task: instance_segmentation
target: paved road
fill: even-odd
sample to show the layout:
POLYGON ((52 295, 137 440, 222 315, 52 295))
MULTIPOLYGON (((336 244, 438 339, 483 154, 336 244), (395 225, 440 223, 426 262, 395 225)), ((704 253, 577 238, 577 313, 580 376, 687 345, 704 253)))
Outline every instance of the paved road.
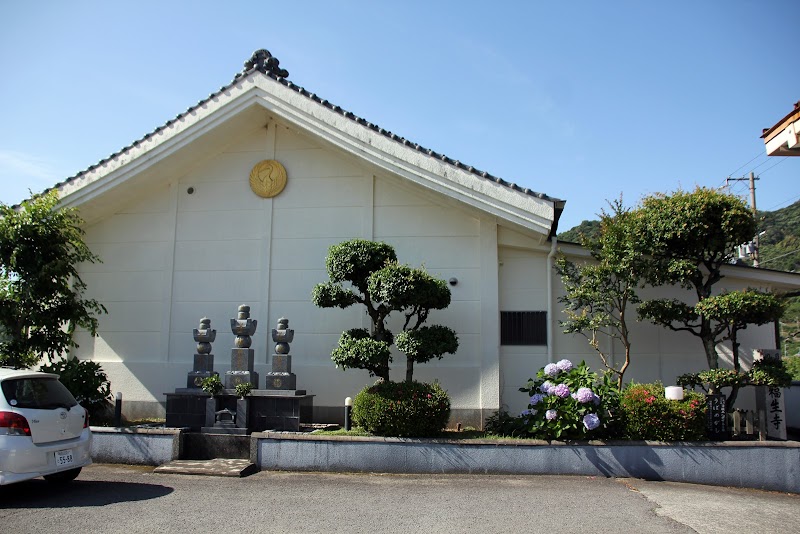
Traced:
POLYGON ((11 533, 42 532, 114 532, 135 533, 180 532, 403 532, 624 532, 681 533, 794 532, 800 512, 800 496, 785 494, 683 484, 586 477, 552 476, 435 475, 385 475, 261 472, 244 479, 161 474, 153 473, 151 468, 96 464, 86 469, 72 485, 59 489, 40 479, 0 488, 0 530, 11 533))

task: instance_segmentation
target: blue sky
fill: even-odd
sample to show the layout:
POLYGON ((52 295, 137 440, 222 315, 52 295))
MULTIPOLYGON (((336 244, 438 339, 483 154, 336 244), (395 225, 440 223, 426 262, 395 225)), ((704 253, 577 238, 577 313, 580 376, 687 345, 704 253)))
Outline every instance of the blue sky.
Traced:
MULTIPOLYGON (((756 171, 758 209, 778 209, 800 198, 800 158, 766 158, 760 132, 786 115, 800 96, 800 74, 794 41, 800 16, 800 2, 793 0, 634 2, 610 1, 530 2, 378 2, 204 2, 77 2, 0 2, 0 202, 15 203, 75 174, 132 142, 231 81, 255 48, 268 48, 290 74, 289 79, 328 100, 406 138, 502 178, 567 201, 560 231, 592 218, 620 193, 628 205, 648 194, 724 184, 726 176, 756 171)), ((731 192, 747 195, 746 183, 737 182, 731 192)))

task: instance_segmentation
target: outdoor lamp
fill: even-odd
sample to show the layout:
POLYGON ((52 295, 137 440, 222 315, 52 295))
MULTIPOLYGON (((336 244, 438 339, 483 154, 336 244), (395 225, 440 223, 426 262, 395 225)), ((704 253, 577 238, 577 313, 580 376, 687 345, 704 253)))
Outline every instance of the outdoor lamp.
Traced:
POLYGON ((122 423, 122 392, 116 392, 115 399, 114 425, 117 427, 120 427, 122 423))
POLYGON ((680 386, 669 386, 665 388, 665 395, 666 399, 673 400, 683 400, 684 396, 684 389, 680 386))
POLYGON ((351 431, 351 415, 353 402, 351 397, 346 397, 345 402, 344 400, 345 406, 345 418, 344 427, 345 431, 351 431))

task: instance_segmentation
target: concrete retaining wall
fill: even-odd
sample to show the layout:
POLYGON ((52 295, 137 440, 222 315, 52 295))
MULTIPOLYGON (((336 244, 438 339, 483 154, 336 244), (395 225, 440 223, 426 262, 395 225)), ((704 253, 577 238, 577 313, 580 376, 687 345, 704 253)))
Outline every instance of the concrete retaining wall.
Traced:
POLYGON ((257 439, 254 462, 263 470, 302 470, 346 472, 427 473, 473 473, 571 475, 624 477, 742 487, 800 493, 800 442, 728 442, 704 443, 616 442, 610 443, 552 444, 542 441, 477 441, 407 440, 392 438, 319 437, 315 436, 273 433, 254 433, 253 438, 257 439))
POLYGON ((92 435, 92 443, 91 454, 93 461, 103 463, 118 463, 148 465, 160 465, 169 461, 179 459, 182 452, 182 437, 183 429, 177 428, 164 428, 154 429, 91 427, 92 435))
MULTIPOLYGON (((569 444, 529 440, 473 440, 469 441, 358 437, 266 432, 251 434, 251 460, 262 470, 320 471, 327 472, 444 473, 475 473, 625 477, 739 487, 800 493, 800 442, 712 442, 672 443, 650 442, 588 442, 569 444)), ((150 429, 93 427, 92 459, 96 462, 159 465, 182 457, 184 429, 150 429)))

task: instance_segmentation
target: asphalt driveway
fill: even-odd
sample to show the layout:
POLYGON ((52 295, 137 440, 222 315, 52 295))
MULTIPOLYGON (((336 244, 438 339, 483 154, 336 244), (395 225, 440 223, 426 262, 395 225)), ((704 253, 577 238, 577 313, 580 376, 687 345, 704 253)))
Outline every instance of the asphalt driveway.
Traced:
POLYGON ((796 495, 665 482, 566 476, 434 475, 390 475, 263 472, 244 478, 153 474, 152 468, 115 465, 94 465, 86 469, 72 485, 57 488, 40 479, 0 488, 0 523, 10 532, 123 532, 128 533, 183 532, 470 532, 617 532, 714 533, 792 531, 800 510, 800 497, 796 495))

